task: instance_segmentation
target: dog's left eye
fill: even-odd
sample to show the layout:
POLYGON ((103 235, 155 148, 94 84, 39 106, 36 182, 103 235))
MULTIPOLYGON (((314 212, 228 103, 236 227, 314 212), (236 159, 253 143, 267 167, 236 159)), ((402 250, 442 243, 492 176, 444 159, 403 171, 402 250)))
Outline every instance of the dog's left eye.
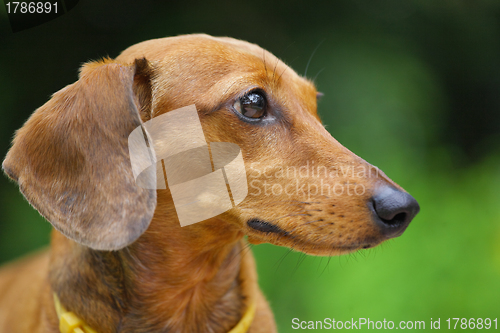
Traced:
POLYGON ((254 119, 263 117, 266 113, 266 109, 267 103, 265 98, 263 94, 259 92, 250 92, 236 101, 234 105, 235 109, 244 116, 250 118, 254 118, 254 119))

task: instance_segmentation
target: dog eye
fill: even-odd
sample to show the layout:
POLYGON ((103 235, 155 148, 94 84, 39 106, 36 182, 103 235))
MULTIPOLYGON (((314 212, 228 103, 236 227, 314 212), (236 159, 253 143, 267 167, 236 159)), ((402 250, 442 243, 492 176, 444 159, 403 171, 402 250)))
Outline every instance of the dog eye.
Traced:
POLYGON ((266 100, 262 93, 258 92, 250 92, 235 102, 234 107, 237 111, 246 117, 251 118, 260 118, 264 116, 266 112, 266 100))

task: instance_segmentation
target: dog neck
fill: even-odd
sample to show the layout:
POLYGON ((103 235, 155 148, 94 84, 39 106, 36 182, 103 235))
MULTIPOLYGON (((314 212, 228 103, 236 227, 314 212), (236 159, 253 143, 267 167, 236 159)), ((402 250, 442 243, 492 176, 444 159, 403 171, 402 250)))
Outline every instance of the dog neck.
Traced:
POLYGON ((137 241, 127 248, 115 252, 95 251, 73 242, 56 232, 53 238, 50 278, 52 287, 67 309, 77 314, 100 333, 113 332, 199 332, 227 332, 240 320, 246 305, 247 293, 254 288, 243 287, 257 283, 252 275, 249 282, 241 270, 247 271, 243 253, 242 232, 220 220, 211 220, 180 228, 172 206, 160 206, 157 210, 149 228, 137 241))

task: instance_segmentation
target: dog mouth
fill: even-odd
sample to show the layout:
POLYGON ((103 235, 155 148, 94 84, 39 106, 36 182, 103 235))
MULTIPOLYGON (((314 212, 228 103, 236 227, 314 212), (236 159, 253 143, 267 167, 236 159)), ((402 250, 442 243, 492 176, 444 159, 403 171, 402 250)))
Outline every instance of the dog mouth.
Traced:
POLYGON ((250 243, 258 243, 265 242, 280 246, 287 247, 310 255, 325 256, 330 256, 348 254, 360 250, 375 247, 380 242, 373 239, 360 242, 356 242, 351 244, 339 244, 312 242, 310 241, 283 229, 276 225, 270 222, 256 218, 254 218, 247 221, 247 225, 250 229, 248 234, 250 243))
POLYGON ((247 223, 248 226, 253 229, 260 232, 265 233, 273 233, 275 234, 287 236, 288 234, 289 233, 279 227, 278 226, 266 221, 255 218, 254 219, 250 219, 247 223))

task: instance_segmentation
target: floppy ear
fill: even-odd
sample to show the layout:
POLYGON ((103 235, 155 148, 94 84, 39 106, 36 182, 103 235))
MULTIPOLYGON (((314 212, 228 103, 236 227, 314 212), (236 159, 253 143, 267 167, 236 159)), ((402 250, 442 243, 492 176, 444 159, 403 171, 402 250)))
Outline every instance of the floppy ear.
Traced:
POLYGON ((116 250, 124 247, 135 241, 148 227, 156 206, 156 191, 142 188, 136 185, 132 172, 128 146, 128 136, 134 129, 142 124, 138 111, 146 107, 140 103, 147 100, 147 87, 138 85, 147 85, 145 78, 149 72, 148 62, 144 58, 129 66, 107 60, 85 64, 82 68, 79 80, 56 93, 48 102, 37 110, 16 134, 13 144, 2 165, 6 174, 18 183, 21 191, 27 199, 55 228, 68 237, 91 248, 99 250, 116 250), (140 97, 133 92, 140 92, 140 97))

